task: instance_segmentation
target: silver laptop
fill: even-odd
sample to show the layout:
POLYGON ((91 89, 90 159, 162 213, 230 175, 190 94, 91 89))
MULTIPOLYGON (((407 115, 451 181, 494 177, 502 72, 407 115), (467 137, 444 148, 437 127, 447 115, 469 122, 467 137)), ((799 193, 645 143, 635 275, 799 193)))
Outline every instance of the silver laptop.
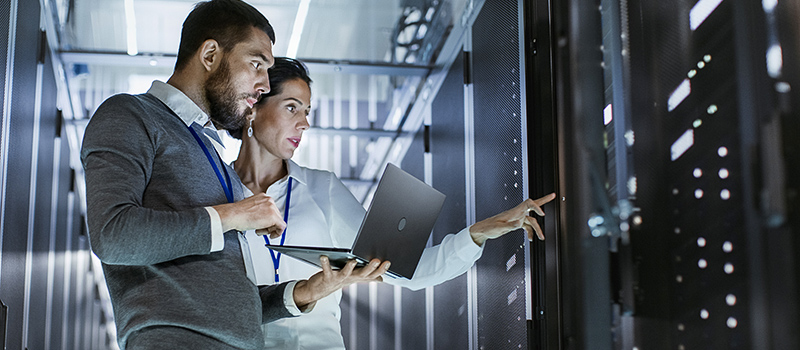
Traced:
POLYGON ((388 164, 381 178, 369 208, 360 228, 352 248, 311 247, 307 246, 285 246, 267 245, 270 249, 318 266, 320 256, 328 256, 332 267, 341 268, 351 259, 356 260, 359 266, 363 266, 372 259, 388 260, 392 263, 387 274, 393 277, 410 279, 413 275, 436 220, 443 206, 445 195, 394 165, 388 164))

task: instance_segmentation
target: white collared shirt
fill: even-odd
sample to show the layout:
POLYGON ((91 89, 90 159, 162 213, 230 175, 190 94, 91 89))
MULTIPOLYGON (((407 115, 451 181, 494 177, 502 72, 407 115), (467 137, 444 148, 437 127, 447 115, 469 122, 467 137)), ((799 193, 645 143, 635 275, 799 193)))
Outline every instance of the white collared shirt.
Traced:
MULTIPOLYGON (((293 178, 285 245, 310 246, 351 247, 366 211, 347 188, 333 173, 301 167, 289 159, 287 165, 288 175, 272 184, 266 192, 275 202, 280 211, 284 211, 289 177, 293 178)), ((285 349, 345 349, 340 327, 341 311, 339 305, 342 295, 340 290, 318 301, 313 311, 299 317, 283 319, 264 325, 266 348, 285 349)), ((466 228, 457 234, 446 236, 440 245, 425 249, 413 279, 394 279, 384 276, 384 281, 391 284, 404 286, 415 290, 441 283, 467 271, 481 255, 482 251, 471 239, 469 232, 466 228)), ((249 242, 258 285, 274 283, 275 268, 263 237, 256 236, 254 231, 248 231, 246 235, 249 242)), ((281 282, 288 280, 305 279, 321 270, 317 267, 283 255, 280 260, 279 274, 281 282)), ((270 244, 279 245, 282 238, 270 239, 270 244)))

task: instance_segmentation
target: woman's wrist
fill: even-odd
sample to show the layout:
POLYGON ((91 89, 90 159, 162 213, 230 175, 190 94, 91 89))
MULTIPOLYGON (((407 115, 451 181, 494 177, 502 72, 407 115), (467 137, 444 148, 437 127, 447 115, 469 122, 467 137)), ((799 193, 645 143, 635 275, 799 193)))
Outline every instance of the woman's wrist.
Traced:
POLYGON ((475 244, 481 247, 485 242, 488 238, 480 229, 480 221, 479 223, 473 224, 469 229, 470 236, 475 244))

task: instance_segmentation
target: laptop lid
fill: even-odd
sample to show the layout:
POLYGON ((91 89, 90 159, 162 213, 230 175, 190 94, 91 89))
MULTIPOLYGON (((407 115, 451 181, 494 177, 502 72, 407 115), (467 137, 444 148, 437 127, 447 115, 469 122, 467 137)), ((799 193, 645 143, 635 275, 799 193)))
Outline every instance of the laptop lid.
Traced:
POLYGON ((394 165, 388 164, 379 183, 352 250, 353 254, 368 261, 374 258, 391 261, 390 271, 407 278, 412 277, 445 200, 445 195, 394 165))
POLYGON ((290 246, 267 246, 271 249, 313 264, 319 266, 319 256, 324 255, 328 256, 332 266, 342 268, 348 259, 356 259, 360 266, 372 259, 389 260, 391 264, 388 274, 397 277, 411 278, 415 270, 445 199, 445 195, 392 164, 388 164, 379 183, 369 208, 359 230, 352 249, 290 246))

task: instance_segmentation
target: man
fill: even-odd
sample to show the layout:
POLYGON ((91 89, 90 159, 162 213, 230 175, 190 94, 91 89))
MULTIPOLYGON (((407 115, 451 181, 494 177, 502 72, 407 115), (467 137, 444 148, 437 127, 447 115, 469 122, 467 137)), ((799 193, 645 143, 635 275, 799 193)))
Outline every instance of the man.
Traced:
POLYGON ((350 283, 375 280, 388 269, 388 262, 373 261, 366 267, 354 270, 354 263, 339 271, 332 271, 327 264, 324 271, 305 280, 258 288, 254 283, 247 245, 242 232, 253 228, 262 234, 279 235, 286 226, 270 197, 260 193, 243 200, 242 184, 233 170, 220 159, 215 147, 220 147, 216 128, 240 128, 260 95, 269 91, 267 68, 273 64, 272 48, 274 33, 267 19, 254 8, 239 0, 213 0, 198 4, 184 22, 175 71, 166 83, 155 81, 147 94, 112 96, 99 107, 86 128, 81 156, 86 175, 89 235, 93 251, 101 259, 114 310, 119 344, 122 349, 259 349, 264 347, 260 324, 310 311, 315 301, 350 283))

